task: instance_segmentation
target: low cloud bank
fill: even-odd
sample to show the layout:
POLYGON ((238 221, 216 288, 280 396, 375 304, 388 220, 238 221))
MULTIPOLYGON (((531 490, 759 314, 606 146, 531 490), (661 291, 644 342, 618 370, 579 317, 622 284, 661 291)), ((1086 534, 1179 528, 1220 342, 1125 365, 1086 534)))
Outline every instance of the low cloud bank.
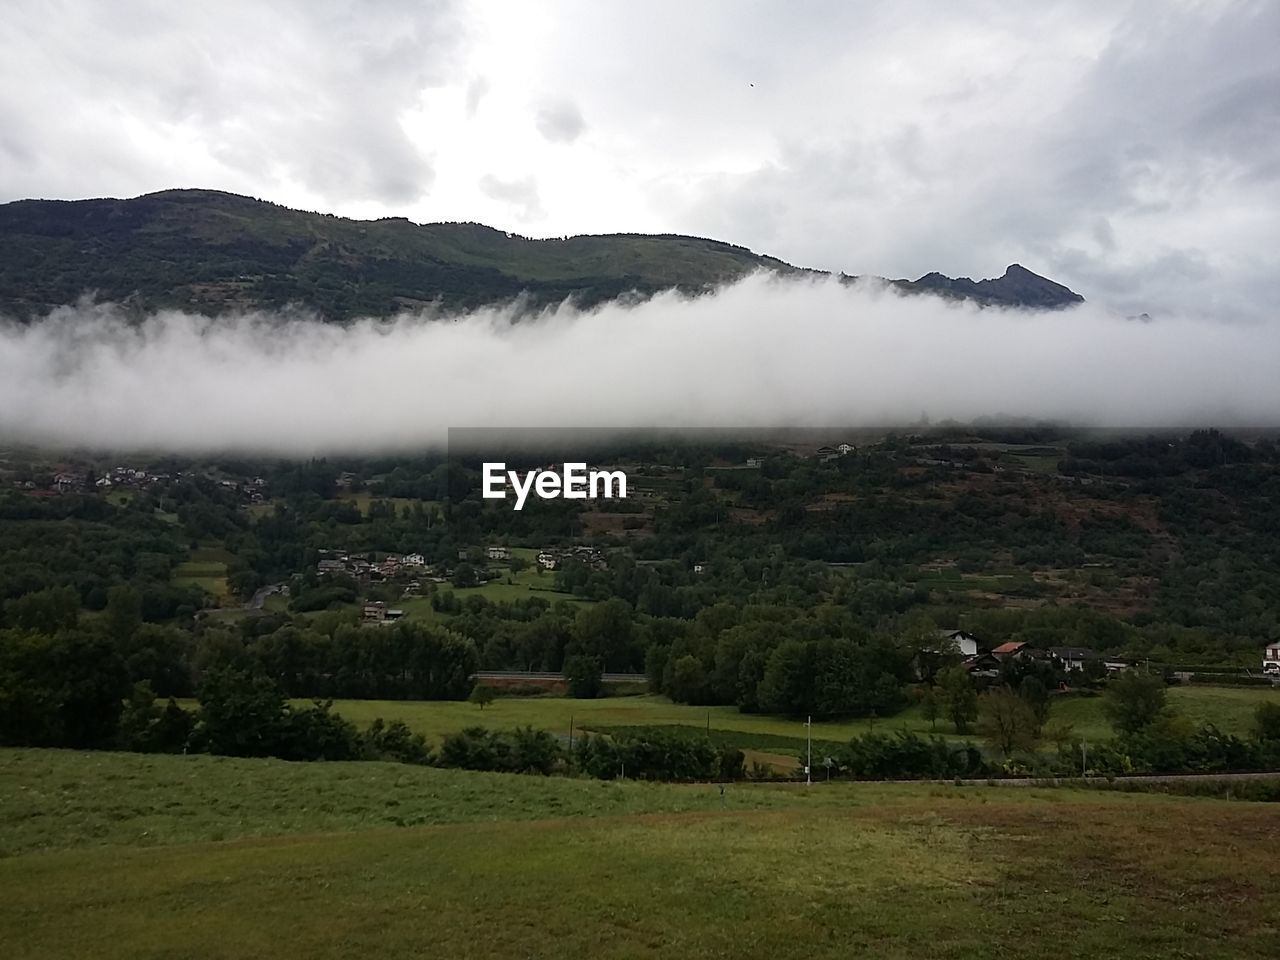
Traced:
POLYGON ((61 307, 38 324, 0 326, 0 438, 103 448, 262 452, 286 455, 413 449, 444 444, 449 427, 761 427, 821 425, 874 426, 911 423, 925 413, 935 420, 1002 416, 1060 420, 1099 426, 1280 425, 1280 337, 1272 324, 1244 326, 1176 316, 1148 324, 1125 320, 1088 305, 1053 313, 987 309, 827 280, 785 280, 758 274, 705 297, 689 299, 670 293, 637 305, 610 304, 586 312, 567 306, 518 320, 515 307, 491 308, 448 320, 416 315, 336 326, 298 315, 258 313, 216 320, 168 311, 131 324, 110 304, 61 307))

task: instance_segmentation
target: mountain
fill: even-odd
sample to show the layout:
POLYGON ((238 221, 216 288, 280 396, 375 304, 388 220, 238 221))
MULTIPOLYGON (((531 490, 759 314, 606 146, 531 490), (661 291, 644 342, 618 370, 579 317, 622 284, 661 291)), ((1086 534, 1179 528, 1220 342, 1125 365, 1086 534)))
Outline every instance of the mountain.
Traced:
MULTIPOLYGON (((437 302, 449 309, 463 309, 522 296, 532 304, 554 303, 571 296, 586 306, 628 295, 647 296, 672 287, 699 293, 762 268, 786 274, 811 272, 731 244, 687 236, 625 234, 532 240, 473 223, 415 224, 403 218, 362 221, 294 210, 260 200, 211 190, 168 190, 131 199, 23 200, 0 205, 0 314, 27 319, 88 293, 140 310, 174 306, 211 314, 239 308, 301 304, 330 319, 384 315, 437 302)), ((891 281, 904 290, 997 303, 1052 308, 1081 300, 1072 291, 1015 265, 999 280, 952 280, 933 273, 914 281, 891 281)))
POLYGON ((974 300, 985 305, 1015 306, 1053 309, 1082 302, 1084 298, 1062 285, 1034 273, 1017 263, 1007 266, 1005 273, 999 278, 974 281, 967 277, 954 279, 933 271, 914 281, 898 280, 893 282, 903 289, 914 292, 930 292, 949 297, 974 300))

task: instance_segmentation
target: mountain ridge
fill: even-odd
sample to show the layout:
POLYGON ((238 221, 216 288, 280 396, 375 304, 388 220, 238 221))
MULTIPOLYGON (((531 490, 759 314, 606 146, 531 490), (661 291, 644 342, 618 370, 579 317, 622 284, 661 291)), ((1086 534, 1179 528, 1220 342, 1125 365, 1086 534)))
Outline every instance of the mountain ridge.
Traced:
MULTIPOLYGON (((385 315, 435 304, 447 310, 460 310, 521 298, 532 307, 571 298, 587 307, 616 298, 645 297, 673 287, 689 293, 701 293, 761 269, 785 275, 825 275, 724 241, 683 235, 621 233, 534 240, 473 222, 417 224, 403 217, 357 220, 291 209, 271 202, 214 190, 174 188, 127 199, 19 200, 0 205, 0 314, 27 320, 89 293, 139 311, 176 307, 205 313, 300 304, 331 320, 385 315)), ((1067 288, 1014 264, 998 279, 976 281, 930 273, 915 280, 885 280, 903 292, 931 294, 979 303, 1053 309, 1083 300, 1067 288)))

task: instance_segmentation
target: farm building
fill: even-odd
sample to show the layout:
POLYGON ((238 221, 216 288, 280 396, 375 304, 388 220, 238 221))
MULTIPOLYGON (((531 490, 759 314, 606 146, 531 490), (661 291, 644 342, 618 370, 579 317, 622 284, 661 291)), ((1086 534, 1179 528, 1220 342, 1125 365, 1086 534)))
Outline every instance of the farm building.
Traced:
POLYGON ((992 651, 993 655, 1002 660, 1017 657, 1023 652, 1027 645, 1024 641, 1010 641, 997 646, 992 651))
POLYGON ((400 609, 388 608, 384 601, 373 601, 365 604, 363 608, 363 622, 367 625, 389 625, 401 619, 404 615, 404 611, 400 609))

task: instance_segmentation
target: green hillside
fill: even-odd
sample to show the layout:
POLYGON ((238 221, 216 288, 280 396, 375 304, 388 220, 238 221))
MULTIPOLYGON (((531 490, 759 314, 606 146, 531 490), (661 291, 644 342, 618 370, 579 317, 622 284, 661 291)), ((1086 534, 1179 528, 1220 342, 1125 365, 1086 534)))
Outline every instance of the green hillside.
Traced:
MULTIPOLYGON (((381 317, 435 303, 452 311, 521 298, 534 307, 570 298, 586 307, 623 296, 647 296, 674 287, 688 293, 700 293, 760 269, 786 273, 809 272, 729 243, 687 236, 623 234, 533 240, 474 223, 415 224, 401 217, 364 221, 289 209, 269 202, 212 190, 168 190, 131 199, 23 200, 0 205, 0 314, 28 319, 87 294, 141 311, 172 306, 207 313, 298 304, 334 321, 361 316, 381 317)), ((1082 301, 1075 292, 1014 264, 1001 277, 977 282, 930 273, 918 279, 888 281, 904 291, 991 304, 1053 309, 1082 301)))
POLYGON ((91 290, 100 298, 127 302, 140 308, 183 307, 212 312, 238 307, 304 304, 333 320, 362 314, 378 316, 440 300, 446 307, 468 307, 525 295, 535 302, 557 302, 570 295, 589 305, 635 291, 644 295, 675 286, 693 292, 740 277, 758 268, 792 270, 787 264, 726 243, 690 237, 627 234, 532 240, 473 223, 414 224, 403 218, 361 221, 299 211, 233 194, 204 190, 171 190, 127 200, 20 201, 0 206, 0 310, 22 316, 72 301, 91 290))

